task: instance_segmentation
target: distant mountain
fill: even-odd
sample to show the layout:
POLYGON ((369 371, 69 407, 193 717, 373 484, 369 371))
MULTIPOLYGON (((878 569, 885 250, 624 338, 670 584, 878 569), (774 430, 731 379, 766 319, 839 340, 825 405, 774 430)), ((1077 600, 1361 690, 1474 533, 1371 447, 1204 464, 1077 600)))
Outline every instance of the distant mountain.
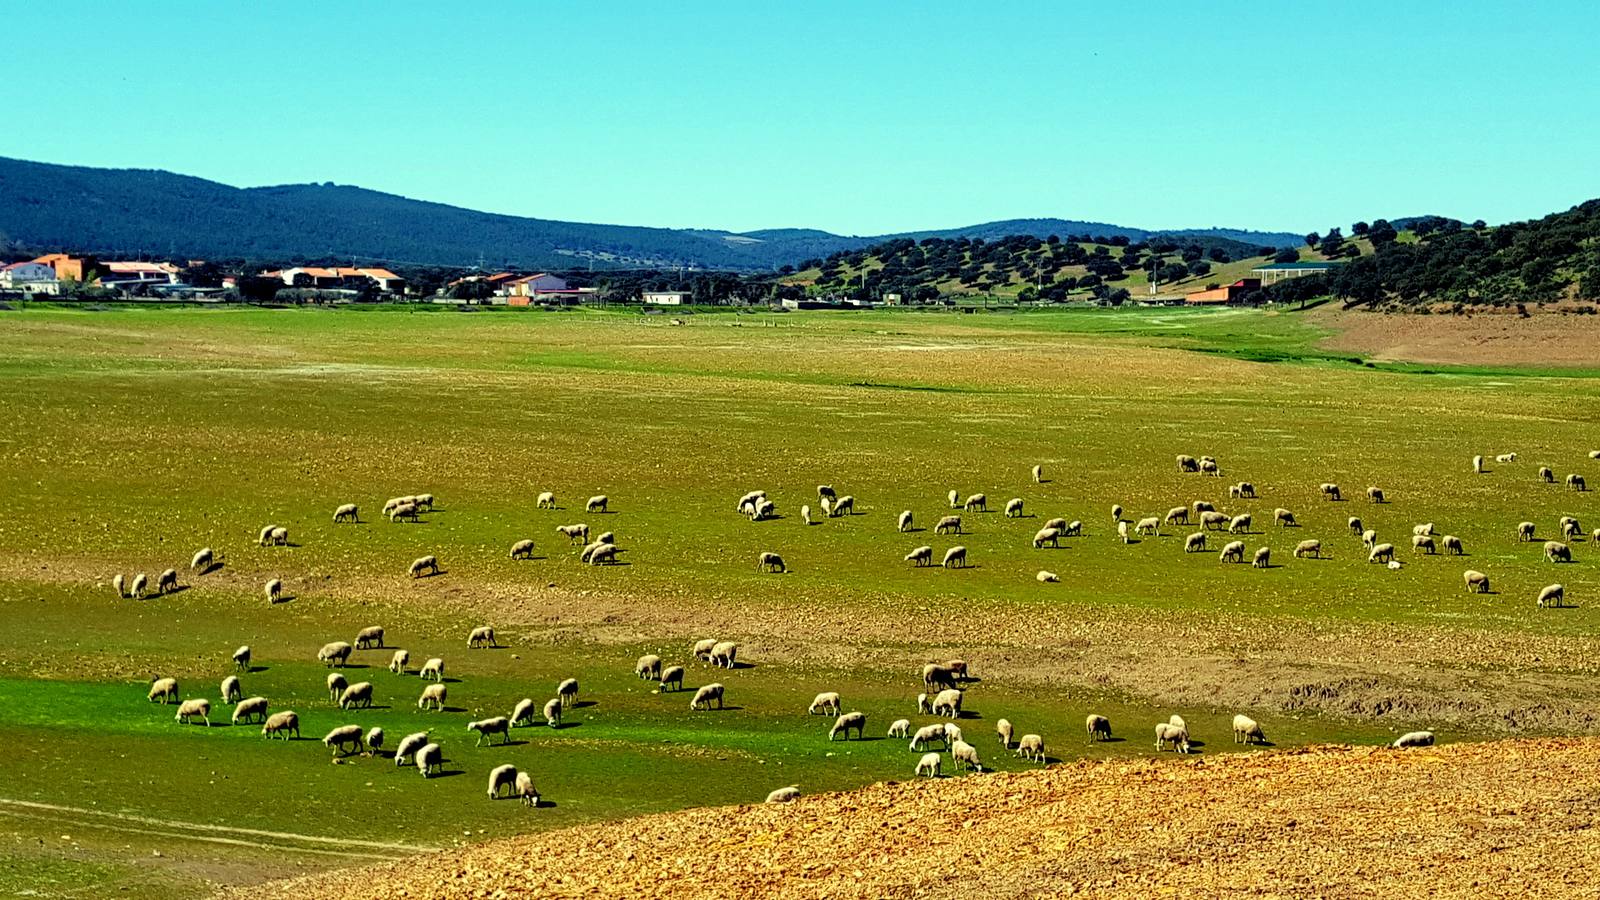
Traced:
POLYGON ((1016 234, 1125 236, 1135 241, 1157 234, 1227 237, 1257 245, 1294 245, 1302 239, 1299 235, 1214 229, 1163 232, 1057 219, 1018 220, 892 236, 842 236, 811 229, 770 229, 743 233, 579 223, 486 213, 333 183, 241 188, 158 170, 98 169, 0 158, 0 248, 61 249, 115 255, 226 257, 289 261, 299 258, 345 257, 417 264, 468 265, 482 257, 489 265, 564 268, 592 265, 603 268, 683 266, 759 270, 871 246, 889 237, 963 237, 991 239, 1016 234))

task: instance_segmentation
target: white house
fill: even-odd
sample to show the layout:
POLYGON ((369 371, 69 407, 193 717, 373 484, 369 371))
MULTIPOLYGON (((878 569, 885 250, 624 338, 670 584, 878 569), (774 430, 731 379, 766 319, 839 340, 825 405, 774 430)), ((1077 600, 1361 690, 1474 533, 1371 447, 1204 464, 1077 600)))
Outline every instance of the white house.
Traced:
POLYGON ((644 291, 642 295, 642 302, 646 305, 669 306, 680 306, 689 304, 691 300, 689 292, 679 291, 644 291))
POLYGON ((50 265, 36 262, 19 262, 0 267, 0 289, 30 293, 55 294, 59 293, 59 285, 54 268, 50 265))

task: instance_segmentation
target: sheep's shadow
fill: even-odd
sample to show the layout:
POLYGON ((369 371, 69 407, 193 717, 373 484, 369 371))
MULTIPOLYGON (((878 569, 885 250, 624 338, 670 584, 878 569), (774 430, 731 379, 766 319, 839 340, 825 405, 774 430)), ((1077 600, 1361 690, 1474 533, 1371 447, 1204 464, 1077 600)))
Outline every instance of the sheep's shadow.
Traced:
POLYGON ((373 667, 369 664, 351 663, 347 663, 337 668, 344 669, 368 669, 373 667))
POLYGON ((268 671, 271 667, 262 665, 251 665, 245 670, 246 674, 253 674, 261 672, 268 671))
POLYGON ((1265 570, 1282 568, 1283 564, 1271 563, 1264 565, 1256 565, 1252 564, 1253 568, 1261 569, 1265 570))
POLYGON ((415 575, 412 580, 433 579, 448 574, 450 570, 435 569, 424 575, 415 575))
POLYGON ((1117 743, 1126 742, 1126 738, 1114 736, 1109 736, 1097 741, 1091 741, 1088 743, 1117 743))
POLYGON ((203 577, 223 568, 225 564, 222 562, 213 562, 210 563, 198 573, 198 577, 203 577))
POLYGON ((152 599, 166 596, 170 596, 182 593, 190 589, 191 585, 177 585, 167 590, 163 593, 159 593, 152 596, 152 599))
POLYGON ((855 742, 878 742, 887 740, 887 738, 883 736, 863 736, 855 738, 855 742))
POLYGON ((971 710, 962 710, 957 713, 956 719, 963 720, 979 720, 983 718, 978 712, 971 710))
POLYGON ((982 565, 972 564, 964 564, 959 566, 942 566, 944 565, 929 567, 938 570, 972 570, 981 569, 982 565))
POLYGON ((429 775, 428 779, 453 777, 466 774, 464 770, 446 770, 442 768, 437 774, 429 775))
POLYGON ((533 556, 532 555, 525 557, 520 557, 518 561, 544 561, 549 559, 551 557, 545 556, 533 556))
POLYGON ((926 528, 919 526, 914 526, 904 530, 902 533, 918 533, 926 531, 926 528))
POLYGON ((580 701, 576 701, 572 704, 572 708, 579 709, 592 707, 598 705, 598 701, 590 700, 582 700, 580 701))
MULTIPOLYGON (((460 713, 468 711, 462 707, 444 706, 436 712, 453 713, 460 713)), ((426 711, 424 710, 419 710, 419 712, 426 711)))
POLYGON ((533 804, 533 808, 537 809, 554 808, 558 805, 553 801, 548 800, 541 797, 538 801, 533 804))
POLYGON ((1204 747, 1207 745, 1205 741, 1191 739, 1188 743, 1191 748, 1198 747, 1204 747))
POLYGON ((297 595, 289 594, 281 594, 270 602, 274 606, 293 602, 297 599, 297 595))

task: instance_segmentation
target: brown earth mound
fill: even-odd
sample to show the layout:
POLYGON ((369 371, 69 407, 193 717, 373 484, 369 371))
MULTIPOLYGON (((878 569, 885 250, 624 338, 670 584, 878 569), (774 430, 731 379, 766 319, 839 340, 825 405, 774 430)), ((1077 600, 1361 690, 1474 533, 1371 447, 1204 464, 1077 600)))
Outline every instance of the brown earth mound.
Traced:
MULTIPOLYGON (((1324 746, 1301 751, 1061 765, 1037 772, 880 784, 855 792, 804 797, 795 804, 702 809, 528 836, 402 862, 241 889, 237 896, 346 898, 589 897, 952 897, 1219 895, 1375 897, 1593 896, 1600 892, 1600 839, 1594 831, 1600 739, 1551 739, 1502 741, 1408 751, 1324 746)), ((979 751, 1001 752, 990 740, 979 751)))

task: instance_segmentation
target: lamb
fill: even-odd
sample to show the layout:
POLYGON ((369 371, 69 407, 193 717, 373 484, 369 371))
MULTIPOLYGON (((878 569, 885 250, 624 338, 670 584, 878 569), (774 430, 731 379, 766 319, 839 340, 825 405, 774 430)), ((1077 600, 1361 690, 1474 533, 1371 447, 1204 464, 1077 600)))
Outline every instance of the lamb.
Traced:
POLYGON ((1321 542, 1316 539, 1309 539, 1298 543, 1292 555, 1296 558, 1302 558, 1308 556, 1320 558, 1321 542))
POLYGON ((1180 454, 1176 457, 1177 466, 1180 472, 1197 472, 1199 469, 1198 461, 1193 457, 1188 455, 1180 454))
POLYGON ((685 670, 683 666, 674 665, 663 670, 658 688, 663 692, 667 691, 670 684, 675 691, 683 689, 683 680, 685 676, 685 670))
POLYGON ((692 651, 692 655, 697 658, 702 660, 709 661, 712 650, 720 641, 715 638, 710 638, 697 641, 693 646, 692 651))
POLYGON ((1467 593, 1488 593, 1490 589, 1490 584, 1487 574, 1474 570, 1467 570, 1463 575, 1467 593))
POLYGON ((282 580, 277 578, 273 578, 266 583, 264 590, 266 596, 270 604, 275 604, 279 602, 282 596, 283 584, 282 580))
POLYGON ((425 570, 431 575, 438 575, 440 570, 436 557, 432 555, 426 555, 415 560, 409 565, 408 574, 413 578, 419 578, 425 570))
POLYGON ((374 687, 372 683, 363 681, 351 685, 341 692, 338 699, 339 708, 346 710, 357 707, 370 708, 372 704, 374 687))
POLYGON ((1040 570, 1035 576, 1037 581, 1041 583, 1059 583, 1060 577, 1055 573, 1044 570, 1040 570))
POLYGON ((1158 723, 1155 727, 1155 745, 1158 752, 1166 749, 1165 745, 1170 743, 1176 752, 1182 754, 1189 753, 1189 740, 1187 730, 1182 727, 1168 723, 1158 723))
POLYGON ((919 714, 932 714, 929 693, 919 693, 916 697, 916 709, 919 714))
POLYGON ((488 780, 487 796, 491 801, 499 799, 502 789, 510 791, 512 796, 515 796, 515 783, 519 772, 513 764, 503 764, 491 770, 488 780))
POLYGON ((867 715, 858 711, 839 715, 829 733, 829 741, 831 742, 836 734, 843 733, 846 740, 849 740, 849 734, 852 729, 856 730, 858 740, 864 739, 864 729, 867 719, 867 715))
POLYGON ((175 591, 179 588, 177 571, 172 568, 168 568, 159 575, 157 580, 156 593, 160 595, 175 591))
POLYGON ((1163 520, 1167 525, 1184 524, 1188 524, 1189 518, 1189 512, 1188 507, 1182 506, 1170 508, 1163 520))
POLYGON ((935 752, 923 754, 915 768, 916 776, 939 777, 942 763, 942 754, 935 752))
POLYGON ((439 657, 427 659, 419 671, 419 677, 425 680, 431 679, 437 682, 442 682, 444 671, 444 661, 439 657))
POLYGON ((1270 568, 1270 547, 1264 546, 1259 548, 1253 555, 1252 564, 1253 568, 1263 569, 1270 568))
POLYGON ((1367 498, 1372 502, 1376 504, 1382 504, 1386 502, 1384 492, 1381 488, 1374 486, 1369 486, 1366 491, 1367 498))
POLYGON ((603 564, 612 565, 616 563, 616 557, 620 550, 615 544, 597 544, 589 555, 588 561, 591 565, 598 566, 603 564))
POLYGON ((956 490, 951 490, 948 494, 948 504, 949 508, 960 508, 961 506, 959 494, 956 490))
POLYGON ((328 690, 330 702, 337 702, 337 699, 348 685, 348 681, 343 674, 336 672, 328 674, 326 681, 326 686, 328 690))
POLYGON ((854 515, 854 499, 853 495, 845 495, 836 501, 829 512, 829 517, 836 517, 846 515, 854 515))
POLYGON ((1235 516, 1230 520, 1228 529, 1230 533, 1237 534, 1249 534, 1252 523, 1252 516, 1248 513, 1235 516))
POLYGON ((1023 514, 1024 502, 1022 498, 1013 498, 1008 500, 1004 508, 1004 516, 1008 518, 1015 517, 1022 517, 1023 514))
POLYGON ((447 698, 448 692, 447 686, 442 683, 434 683, 426 686, 420 694, 417 706, 418 710, 431 708, 437 712, 442 712, 447 698))
POLYGON ((520 797, 525 806, 538 807, 540 803, 540 796, 528 772, 518 772, 515 782, 515 796, 520 797))
POLYGON ((963 506, 964 511, 986 511, 986 495, 982 493, 972 495, 967 498, 963 506))
POLYGON ((332 729, 323 739, 324 745, 334 750, 336 755, 343 749, 346 756, 364 748, 364 737, 362 728, 358 725, 344 725, 332 729), (347 746, 355 749, 344 750, 347 746))
POLYGON ((1393 560, 1395 549, 1392 543, 1381 543, 1373 546, 1369 554, 1369 563, 1389 562, 1393 560))
POLYGON ((1403 735, 1395 740, 1390 746, 1394 749, 1401 749, 1433 746, 1435 742, 1435 735, 1430 731, 1415 731, 1403 735))
POLYGON ((385 631, 382 626, 369 626, 360 630, 357 635, 354 644, 355 649, 383 649, 385 631))
POLYGON ((1413 535, 1412 540, 1414 551, 1420 551, 1428 555, 1433 555, 1435 552, 1435 544, 1434 540, 1431 536, 1423 535, 1413 535))
POLYGON ((343 522, 360 522, 358 504, 346 503, 337 507, 333 516, 333 522, 336 524, 343 522))
POLYGON ((973 745, 958 739, 951 744, 950 751, 953 766, 965 765, 972 771, 981 772, 982 768, 977 750, 973 745))
POLYGON ((1118 536, 1124 544, 1130 543, 1131 538, 1128 526, 1130 524, 1125 520, 1119 520, 1117 523, 1117 528, 1118 536))
POLYGON ((1498 463, 1511 463, 1515 461, 1518 455, 1514 453, 1500 454, 1495 457, 1495 461, 1498 463))
POLYGON ((192 718, 198 717, 209 727, 209 715, 211 708, 209 700, 202 698, 184 700, 180 703, 174 719, 180 724, 188 724, 192 718))
POLYGON ((738 647, 737 643, 730 641, 720 641, 713 647, 708 660, 713 666, 730 669, 734 668, 738 647))
POLYGON ((1030 733, 1022 736, 1018 743, 1016 755, 1024 759, 1040 763, 1045 762, 1045 748, 1042 736, 1030 733))
POLYGON ((1109 740, 1112 735, 1109 719, 1104 716, 1096 714, 1089 714, 1086 719, 1086 731, 1091 742, 1109 740))
POLYGON ((1035 483, 1044 483, 1043 472, 1042 465, 1035 464, 1032 468, 1032 475, 1035 483))
POLYGON ((1363 544, 1370 550, 1376 546, 1377 542, 1377 533, 1375 529, 1369 529, 1362 533, 1363 544))
POLYGON ((904 739, 908 736, 911 722, 907 719, 898 719, 891 723, 887 732, 887 737, 904 739))
POLYGON ((329 667, 342 667, 346 665, 353 650, 352 644, 340 641, 335 641, 324 645, 318 650, 317 659, 329 667))
POLYGON ((811 507, 808 505, 802 505, 800 509, 800 516, 807 526, 814 524, 811 514, 811 507))
POLYGON ((962 534, 962 525, 960 516, 952 515, 948 515, 941 518, 937 523, 934 529, 936 534, 943 534, 950 532, 957 534, 962 534))
POLYGON ((635 674, 638 679, 659 680, 662 667, 662 659, 659 655, 648 654, 640 657, 636 663, 635 674))
POLYGON ((817 694, 808 708, 808 715, 814 715, 820 713, 838 715, 841 710, 842 702, 839 692, 825 692, 817 694))
POLYGON ((1297 524, 1293 513, 1289 510, 1285 508, 1277 508, 1274 513, 1275 519, 1275 524, 1280 527, 1296 527, 1297 524))
POLYGON ((1563 540, 1572 540, 1581 536, 1582 532, 1581 526, 1577 520, 1573 519, 1569 519, 1564 521, 1561 527, 1563 540))
POLYGON ((543 509, 556 509, 556 498, 553 492, 546 491, 538 494, 536 501, 536 508, 543 509))
POLYGON ((596 495, 589 498, 586 502, 585 508, 587 513, 607 513, 609 498, 605 495, 596 495))
POLYGON ((702 709, 709 710, 712 702, 716 703, 718 709, 723 709, 723 705, 725 689, 721 683, 711 683, 700 687, 695 693, 688 706, 692 712, 702 709))
POLYGON ((1014 727, 1008 719, 1002 718, 996 721, 996 733, 1003 747, 1009 749, 1011 744, 1014 732, 1014 727))
POLYGON ((190 568, 192 570, 200 570, 202 574, 214 564, 215 558, 214 552, 212 548, 206 547, 196 552, 192 558, 190 568))
POLYGON ((941 691, 932 698, 931 709, 934 715, 945 715, 952 719, 958 718, 961 710, 963 696, 963 692, 958 689, 949 688, 941 691))
POLYGON ((1361 519, 1352 515, 1347 521, 1347 527, 1352 535, 1360 536, 1365 529, 1361 519))
POLYGON ((1335 483, 1322 483, 1319 488, 1320 493, 1328 500, 1333 501, 1340 501, 1342 498, 1339 486, 1335 483))
POLYGON ((467 723, 466 729, 476 733, 477 737, 474 746, 479 746, 484 739, 488 737, 491 747, 493 743, 493 735, 498 734, 502 736, 502 744, 509 743, 510 720, 506 717, 498 716, 467 723))
POLYGON ((396 767, 402 766, 407 758, 414 757, 418 750, 429 743, 430 735, 428 731, 424 731, 410 734, 401 739, 395 750, 394 760, 396 767))
POLYGON ((1201 513, 1201 524, 1204 529, 1215 530, 1225 530, 1230 522, 1230 518, 1226 514, 1215 511, 1206 511, 1201 513))
POLYGON ((758 560, 757 571, 765 571, 771 573, 786 573, 786 566, 783 559, 779 554, 769 551, 760 553, 758 560))
POLYGON ((473 628, 469 634, 468 649, 487 647, 498 647, 494 627, 485 625, 473 628))
POLYGON ((1475 455, 1472 459, 1473 470, 1475 474, 1483 474, 1485 470, 1484 467, 1484 457, 1481 455, 1475 455))
POLYGON ((1219 560, 1224 563, 1233 562, 1242 563, 1245 546, 1244 542, 1240 541, 1232 541, 1225 546, 1221 552, 1219 560))
POLYGON ((1242 499, 1244 496, 1242 487, 1238 484, 1228 486, 1229 499, 1242 499))
POLYGON ((567 678, 558 683, 557 696, 563 708, 575 706, 579 695, 579 683, 577 678, 567 678))
POLYGON ((948 743, 943 726, 935 724, 921 727, 914 733, 908 745, 912 751, 925 749, 932 741, 938 741, 948 747, 948 743))
POLYGON ((262 731, 263 736, 272 739, 281 735, 285 740, 289 740, 292 733, 294 740, 300 737, 298 714, 293 711, 283 711, 270 715, 263 724, 262 731))
POLYGON ((242 687, 240 679, 234 675, 229 675, 223 679, 220 685, 220 703, 236 703, 242 695, 242 687))
POLYGON ((242 645, 234 651, 232 657, 236 670, 243 671, 249 671, 251 667, 251 661, 252 653, 249 645, 242 645))
POLYGON ((269 704, 265 697, 256 696, 241 701, 236 705, 231 718, 232 723, 236 725, 258 718, 262 723, 266 721, 269 704))
POLYGON ((1547 541, 1544 545, 1544 553, 1547 560, 1551 562, 1572 562, 1571 548, 1566 544, 1558 541, 1547 541))
POLYGON ((1160 520, 1156 517, 1147 517, 1141 519, 1136 523, 1135 528, 1136 532, 1142 535, 1159 535, 1159 530, 1160 520))
POLYGON ((1041 549, 1047 544, 1055 548, 1059 548, 1059 541, 1061 534, 1060 529, 1052 527, 1046 527, 1038 531, 1033 538, 1033 547, 1036 549, 1041 549))
POLYGON ((1235 743, 1267 743, 1264 731, 1259 723, 1250 717, 1242 714, 1236 714, 1233 718, 1232 724, 1235 743))
POLYGON ((1554 483, 1555 479, 1552 471, 1549 467, 1541 466, 1537 472, 1537 476, 1543 483, 1554 483))
POLYGON ((1206 549, 1206 537, 1203 531, 1190 534, 1186 539, 1185 544, 1185 553, 1202 552, 1206 549))
POLYGON ((800 797, 800 792, 797 786, 792 785, 771 791, 767 796, 765 802, 770 804, 779 803, 787 803, 792 802, 800 797))
POLYGON ((509 558, 514 560, 518 559, 527 560, 531 560, 536 545, 532 539, 523 539, 515 542, 511 547, 509 553, 509 558))
POLYGON ((1519 542, 1529 542, 1533 541, 1536 527, 1534 522, 1523 521, 1517 527, 1517 538, 1519 542))
POLYGON ((151 702, 160 701, 164 706, 170 702, 180 702, 178 682, 173 678, 169 677, 153 678, 146 699, 151 702))
POLYGON ((418 749, 415 755, 415 764, 422 776, 426 779, 432 771, 438 769, 442 774, 442 749, 439 744, 430 742, 418 749))
POLYGON ((1062 530, 1063 537, 1069 536, 1076 537, 1082 535, 1082 522, 1078 520, 1074 520, 1066 525, 1062 530))
POLYGON ((946 569, 953 568, 965 568, 967 560, 967 547, 958 545, 948 549, 944 555, 941 566, 946 569))
POLYGON ((1558 583, 1549 585, 1543 588, 1537 596, 1537 608, 1556 607, 1564 606, 1564 586, 1558 583))

